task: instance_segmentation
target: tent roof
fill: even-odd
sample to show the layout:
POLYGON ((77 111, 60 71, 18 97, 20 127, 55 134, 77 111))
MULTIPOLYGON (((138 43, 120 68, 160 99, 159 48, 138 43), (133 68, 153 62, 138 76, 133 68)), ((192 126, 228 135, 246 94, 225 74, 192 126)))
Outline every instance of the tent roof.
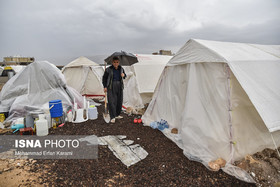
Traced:
POLYGON ((275 60, 279 60, 280 56, 280 45, 264 45, 243 43, 239 43, 223 42, 203 40, 194 39, 190 39, 176 54, 169 62, 167 65, 169 66, 189 63, 206 62, 219 62, 242 61, 246 61, 275 60))
POLYGON ((100 65, 94 62, 83 56, 80 57, 74 60, 68 64, 62 69, 64 69, 68 67, 73 67, 88 66, 100 66, 100 65))
POLYGON ((265 45, 241 43, 222 42, 192 39, 185 44, 169 62, 166 66, 181 65, 179 64, 210 62, 212 63, 217 62, 222 62, 227 63, 257 110, 270 132, 280 130, 280 86, 279 82, 280 78, 280 45, 265 45))
POLYGON ((134 69, 136 74, 138 85, 139 93, 153 93, 160 76, 164 68, 168 62, 172 57, 173 56, 162 55, 158 55, 138 54, 134 54, 136 55, 139 62, 134 64, 134 69))
POLYGON ((142 54, 135 54, 135 57, 136 55, 139 62, 135 64, 134 63, 134 67, 136 65, 144 65, 157 64, 166 65, 168 61, 172 58, 172 56, 164 55, 158 55, 142 54))

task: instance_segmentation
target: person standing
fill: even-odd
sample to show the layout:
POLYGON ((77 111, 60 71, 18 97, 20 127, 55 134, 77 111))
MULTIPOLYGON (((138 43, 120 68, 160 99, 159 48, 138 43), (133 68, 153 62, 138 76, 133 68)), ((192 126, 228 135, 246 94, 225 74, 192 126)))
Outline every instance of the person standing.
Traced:
POLYGON ((120 114, 122 109, 123 97, 123 91, 124 85, 123 81, 126 77, 125 71, 124 70, 120 65, 120 61, 118 57, 113 57, 113 60, 112 65, 107 68, 106 69, 104 73, 102 81, 105 94, 107 91, 108 100, 108 104, 109 112, 111 120, 111 123, 115 123, 115 119, 119 119, 123 118, 120 114))

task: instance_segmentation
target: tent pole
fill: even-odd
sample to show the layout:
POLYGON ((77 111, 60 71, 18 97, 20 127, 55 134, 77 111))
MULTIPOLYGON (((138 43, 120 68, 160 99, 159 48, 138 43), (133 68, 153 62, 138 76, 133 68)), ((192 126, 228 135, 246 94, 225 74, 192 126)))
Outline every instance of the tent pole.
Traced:
POLYGON ((232 111, 231 94, 231 76, 230 69, 228 65, 226 65, 227 76, 228 88, 228 103, 229 111, 228 109, 229 115, 229 127, 230 133, 229 131, 230 135, 230 156, 231 154, 230 161, 232 165, 234 160, 234 158, 233 160, 234 152, 234 146, 233 137, 232 120, 232 111))

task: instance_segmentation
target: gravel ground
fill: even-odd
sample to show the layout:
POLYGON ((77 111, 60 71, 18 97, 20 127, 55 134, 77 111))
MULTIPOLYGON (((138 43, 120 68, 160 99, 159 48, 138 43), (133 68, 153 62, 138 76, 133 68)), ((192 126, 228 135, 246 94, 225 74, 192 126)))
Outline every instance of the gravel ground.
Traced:
POLYGON ((135 144, 142 146, 149 154, 145 159, 128 168, 118 159, 112 153, 107 146, 99 146, 98 159, 94 160, 37 160, 30 171, 42 173, 43 181, 40 183, 58 186, 66 186, 70 185, 79 186, 83 185, 88 186, 180 186, 256 186, 253 184, 249 184, 232 177, 221 171, 213 172, 205 168, 202 164, 188 160, 183 154, 182 150, 174 143, 163 135, 159 130, 154 130, 141 124, 133 124, 133 120, 135 116, 129 116, 123 114, 124 119, 117 120, 115 124, 106 124, 103 119, 102 114, 103 109, 101 105, 98 109, 99 115, 97 120, 91 120, 79 124, 67 123, 62 127, 50 130, 50 134, 59 135, 95 135, 99 136, 112 135, 126 135, 128 140, 133 140, 135 144))

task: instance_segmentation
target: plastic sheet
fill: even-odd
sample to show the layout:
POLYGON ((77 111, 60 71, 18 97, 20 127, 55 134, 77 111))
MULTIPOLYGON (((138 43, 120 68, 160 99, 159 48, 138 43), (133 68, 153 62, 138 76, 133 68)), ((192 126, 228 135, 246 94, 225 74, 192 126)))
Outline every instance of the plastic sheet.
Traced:
POLYGON ((134 142, 131 140, 125 140, 123 139, 127 137, 125 136, 112 136, 111 135, 107 136, 99 137, 99 145, 108 145, 109 148, 117 158, 121 160, 121 162, 127 166, 128 167, 142 160, 147 157, 148 153, 138 144, 130 145, 134 142))
POLYGON ((0 97, 1 104, 0 105, 2 107, 7 107, 9 110, 9 116, 5 121, 12 121, 20 117, 24 117, 31 111, 37 111, 39 110, 45 113, 48 113, 48 102, 52 100, 60 99, 62 102, 64 110, 72 106, 74 98, 75 98, 79 105, 82 106, 82 96, 76 91, 72 88, 67 86, 63 75, 57 67, 50 63, 45 61, 40 62, 34 62, 29 65, 19 73, 14 76, 6 83, 2 89, 0 97))

